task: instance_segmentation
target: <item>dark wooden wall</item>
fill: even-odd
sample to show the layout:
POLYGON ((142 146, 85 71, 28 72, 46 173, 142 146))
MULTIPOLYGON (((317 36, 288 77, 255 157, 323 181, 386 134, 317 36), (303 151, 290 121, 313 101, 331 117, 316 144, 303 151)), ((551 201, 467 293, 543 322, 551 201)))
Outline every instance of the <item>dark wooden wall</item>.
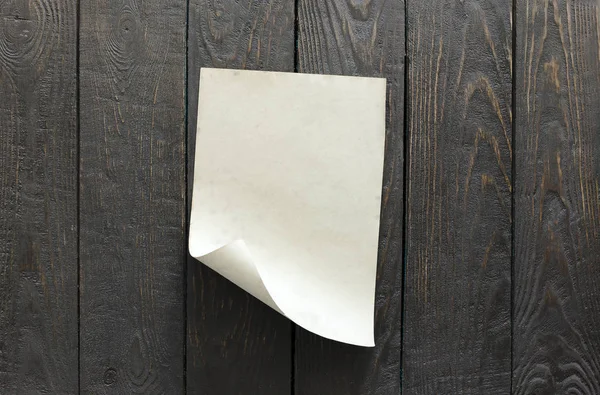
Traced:
POLYGON ((511 63, 512 55, 511 4, 508 0, 454 1, 428 1, 415 2, 408 10, 408 117, 409 142, 407 166, 406 279, 404 311, 403 387, 408 394, 506 394, 510 392, 511 327, 510 323, 511 267, 512 101, 511 63))
POLYGON ((55 1, 0 1, 0 392, 9 394, 22 393, 75 393, 78 388, 78 215, 78 130, 77 0, 55 1))
POLYGON ((184 282, 186 165, 185 116, 186 4, 181 2, 103 0, 80 2, 79 65, 79 289, 80 389, 82 393, 181 393, 184 389, 184 310, 184 282))
POLYGON ((515 168, 516 186, 514 196, 515 223, 514 232, 513 363, 513 386, 517 394, 544 393, 600 394, 600 220, 600 36, 600 3, 595 1, 541 2, 522 1, 517 4, 515 82, 515 168))
POLYGON ((0 0, 0 393, 113 394, 264 394, 268 395, 423 394, 600 394, 600 4, 595 0, 173 0, 55 0, 0 0), (199 68, 219 67, 387 77, 386 151, 376 298, 376 347, 364 348, 337 343, 305 332, 188 256, 186 239, 191 196, 199 68))

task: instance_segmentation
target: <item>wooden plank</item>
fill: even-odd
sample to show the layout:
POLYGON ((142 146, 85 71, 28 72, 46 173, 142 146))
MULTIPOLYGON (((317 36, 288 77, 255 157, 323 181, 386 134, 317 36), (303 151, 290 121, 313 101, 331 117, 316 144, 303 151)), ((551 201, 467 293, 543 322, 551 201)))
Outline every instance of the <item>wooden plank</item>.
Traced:
POLYGON ((186 1, 111 1, 88 1, 81 4, 80 65, 81 96, 80 241, 81 264, 80 269, 81 390, 85 393, 184 393, 184 353, 185 171, 185 39, 186 1))
POLYGON ((513 393, 518 394, 595 394, 600 393, 600 273, 597 266, 600 249, 600 136, 598 132, 600 127, 600 7, 598 1, 552 1, 518 0, 517 4, 516 83, 516 146, 515 239, 513 393))
POLYGON ((0 2, 0 387, 3 393, 50 393, 75 394, 78 386, 77 363, 78 348, 77 329, 77 84, 76 63, 77 37, 77 4, 76 0, 46 1, 33 0, 28 2, 0 2))
POLYGON ((359 3, 337 0, 298 0, 298 40, 297 57, 299 72, 387 77, 387 121, 383 195, 376 295, 376 348, 365 348, 348 345, 324 339, 298 328, 295 351, 295 393, 299 395, 328 394, 397 394, 400 390, 400 362, 401 340, 403 204, 403 144, 405 25, 404 2, 379 0, 359 3))
POLYGON ((511 172, 512 157, 511 2, 507 0, 428 1, 410 3, 408 11, 408 55, 409 135, 406 274, 405 315, 403 350, 403 389, 405 394, 507 394, 510 390, 511 327, 510 320, 511 278, 511 172))
MULTIPOLYGON (((188 256, 187 300, 187 393, 235 395, 233 394, 269 394, 280 395, 290 393, 291 359, 291 325, 289 321, 194 259, 188 256)), ((216 2, 205 0, 191 0, 189 12, 188 106, 188 201, 191 202, 195 142, 199 71, 201 67, 211 67, 293 71, 294 65, 294 0, 276 0, 241 2, 230 0, 216 2)))

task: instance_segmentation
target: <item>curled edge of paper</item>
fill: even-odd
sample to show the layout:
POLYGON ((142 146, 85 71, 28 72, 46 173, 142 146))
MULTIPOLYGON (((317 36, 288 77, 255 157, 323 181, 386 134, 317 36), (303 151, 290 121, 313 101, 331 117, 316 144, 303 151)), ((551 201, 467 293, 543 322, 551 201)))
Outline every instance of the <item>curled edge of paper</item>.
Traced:
POLYGON ((244 240, 240 239, 218 246, 204 247, 192 242, 192 235, 190 231, 189 252, 191 256, 238 286, 281 314, 305 329, 320 336, 333 340, 358 346, 369 347, 374 347, 374 327, 373 316, 369 317, 370 328, 368 337, 348 329, 343 322, 334 322, 326 317, 307 318, 292 308, 286 308, 285 304, 273 285, 267 272, 253 257, 249 248, 244 240))

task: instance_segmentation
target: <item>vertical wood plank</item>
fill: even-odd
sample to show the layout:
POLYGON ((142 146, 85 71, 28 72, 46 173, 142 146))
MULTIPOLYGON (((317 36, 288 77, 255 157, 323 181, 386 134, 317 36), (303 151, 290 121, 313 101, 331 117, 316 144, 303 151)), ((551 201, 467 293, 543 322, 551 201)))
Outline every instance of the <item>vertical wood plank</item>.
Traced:
POLYGON ((511 327, 510 321, 511 275, 511 169, 512 160, 511 2, 507 0, 454 1, 446 0, 410 2, 408 10, 409 102, 409 139, 405 316, 403 350, 403 389, 405 394, 507 394, 510 390, 511 327))
POLYGON ((80 273, 81 389, 83 393, 182 393, 184 389, 183 376, 184 354, 184 308, 185 160, 185 39, 186 1, 103 0, 82 2, 81 6, 80 77, 81 84, 80 103, 80 183, 80 248, 81 260, 80 273))
MULTIPOLYGON (((188 256, 187 300, 187 393, 235 395, 240 394, 265 394, 282 395, 291 393, 291 322, 192 258, 188 256)), ((191 0, 189 12, 188 102, 188 201, 191 202, 198 98, 198 82, 200 67, 208 67, 294 71, 294 0, 245 1, 223 0, 191 0)))
POLYGON ((600 132, 600 5, 596 0, 566 1, 517 0, 516 90, 516 143, 515 244, 513 394, 554 394, 561 393, 600 394, 600 273, 598 267, 600 248, 600 132))
POLYGON ((295 354, 295 393, 299 395, 332 394, 399 394, 400 388, 402 278, 404 127, 404 37, 405 29, 404 2, 379 0, 363 2, 340 0, 298 0, 298 46, 297 50, 298 68, 300 72, 387 77, 387 105, 386 144, 376 298, 375 331, 376 348, 363 348, 344 344, 321 338, 297 327, 295 354))
POLYGON ((78 386, 77 363, 77 123, 76 97, 77 2, 73 0, 0 1, 0 386, 2 393, 50 393, 75 394, 78 386))

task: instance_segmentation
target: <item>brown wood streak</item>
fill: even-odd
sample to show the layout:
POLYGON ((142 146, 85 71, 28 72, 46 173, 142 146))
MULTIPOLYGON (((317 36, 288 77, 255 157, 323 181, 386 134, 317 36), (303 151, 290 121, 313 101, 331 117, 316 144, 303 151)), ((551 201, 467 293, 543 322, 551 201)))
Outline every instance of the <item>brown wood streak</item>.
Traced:
POLYGON ((600 394, 600 275, 596 267, 600 245, 600 199, 598 185, 600 174, 600 137, 598 130, 600 123, 600 50, 600 7, 596 1, 518 0, 517 5, 517 19, 516 86, 517 90, 516 141, 515 244, 513 394, 548 394, 563 393, 600 394))
POLYGON ((186 4, 183 0, 170 2, 126 0, 82 1, 80 36, 80 156, 80 225, 80 291, 81 391, 85 393, 180 393, 184 392, 183 373, 183 311, 185 208, 185 36, 186 4))
MULTIPOLYGON (((265 394, 281 395, 290 393, 291 355, 291 325, 289 321, 228 281, 188 256, 187 295, 187 393, 218 394, 265 394)), ((294 0, 243 1, 225 0, 191 0, 189 12, 188 106, 188 201, 191 202, 198 95, 198 81, 200 67, 238 68, 289 71, 294 70, 294 0)))
POLYGON ((400 390, 401 307, 402 295, 403 156, 404 58, 404 5, 402 1, 370 0, 365 1, 345 0, 299 0, 297 12, 299 28, 298 35, 298 64, 300 72, 387 77, 387 120, 385 157, 376 302, 376 348, 360 348, 321 338, 302 329, 297 329, 295 382, 297 395, 330 394, 397 394, 400 390))
POLYGON ((0 1, 0 387, 3 393, 51 393, 72 394, 77 391, 77 251, 76 93, 76 1, 33 0, 28 2, 16 1, 0 1))
POLYGON ((505 394, 510 392, 510 312, 512 114, 511 109, 511 1, 465 1, 461 2, 439 1, 410 2, 408 10, 408 49, 409 141, 406 264, 406 287, 404 309, 403 373, 403 394, 441 394, 450 393, 473 394, 505 394))

